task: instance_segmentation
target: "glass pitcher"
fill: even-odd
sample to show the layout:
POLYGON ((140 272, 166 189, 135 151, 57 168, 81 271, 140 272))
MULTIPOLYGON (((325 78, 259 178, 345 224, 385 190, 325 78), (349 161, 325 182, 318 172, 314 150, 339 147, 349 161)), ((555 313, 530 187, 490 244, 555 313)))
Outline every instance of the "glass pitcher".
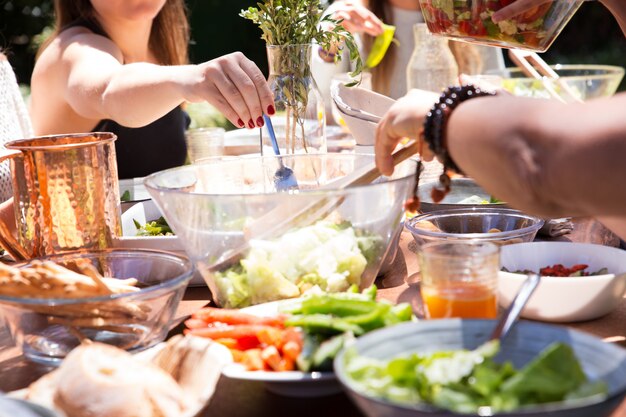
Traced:
POLYGON ((450 86, 458 84, 458 66, 454 57, 448 45, 448 39, 444 37, 431 35, 425 23, 419 23, 414 25, 414 37, 415 41, 414 50, 407 66, 407 89, 419 89, 437 92, 438 93, 450 86))

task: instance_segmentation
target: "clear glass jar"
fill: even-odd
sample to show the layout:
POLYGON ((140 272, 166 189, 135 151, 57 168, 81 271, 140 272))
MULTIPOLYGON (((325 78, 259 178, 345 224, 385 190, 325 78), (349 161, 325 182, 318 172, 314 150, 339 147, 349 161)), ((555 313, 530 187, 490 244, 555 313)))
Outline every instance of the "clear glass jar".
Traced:
MULTIPOLYGON (((300 44, 298 45, 277 45, 267 46, 267 50, 269 65, 269 73, 268 82, 274 95, 276 112, 271 118, 280 150, 282 154, 310 153, 325 153, 327 149, 325 130, 326 119, 323 99, 311 73, 310 65, 312 44, 300 44)), ((266 128, 262 128, 262 155, 273 155, 272 145, 266 128)))
POLYGON ((454 57, 448 45, 448 39, 440 36, 435 36, 431 35, 425 23, 419 23, 414 25, 414 37, 415 41, 414 50, 407 66, 407 88, 410 89, 414 88, 436 92, 440 92, 449 86, 458 84, 458 66, 454 57))

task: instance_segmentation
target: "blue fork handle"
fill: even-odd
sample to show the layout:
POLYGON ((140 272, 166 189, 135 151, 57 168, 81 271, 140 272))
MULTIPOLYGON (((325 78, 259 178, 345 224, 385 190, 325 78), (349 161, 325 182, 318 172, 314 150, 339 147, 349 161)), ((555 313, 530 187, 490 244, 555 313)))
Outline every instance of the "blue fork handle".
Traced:
POLYGON ((280 156, 280 153, 275 133, 270 117, 265 114, 263 114, 263 118, 265 122, 268 133, 270 137, 272 146, 275 154, 276 156, 280 156))

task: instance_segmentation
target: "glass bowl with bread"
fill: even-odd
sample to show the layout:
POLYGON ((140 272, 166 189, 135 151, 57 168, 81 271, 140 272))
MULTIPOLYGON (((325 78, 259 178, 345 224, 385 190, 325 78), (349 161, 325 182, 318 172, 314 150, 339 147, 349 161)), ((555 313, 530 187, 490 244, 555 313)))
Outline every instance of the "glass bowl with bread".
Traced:
POLYGON ((130 351, 142 351, 164 340, 170 328, 173 316, 193 271, 193 266, 187 257, 159 251, 120 249, 109 249, 100 251, 74 252, 37 259, 15 266, 0 264, 0 312, 9 328, 16 343, 28 359, 49 365, 57 365, 74 348, 85 341, 102 342, 130 351))

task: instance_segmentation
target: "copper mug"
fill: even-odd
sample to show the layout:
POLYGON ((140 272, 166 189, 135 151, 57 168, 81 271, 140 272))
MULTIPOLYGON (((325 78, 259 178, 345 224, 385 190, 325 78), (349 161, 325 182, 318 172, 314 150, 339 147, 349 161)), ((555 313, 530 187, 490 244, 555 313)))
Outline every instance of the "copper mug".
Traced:
POLYGON ((0 244, 17 260, 37 257, 79 249, 100 249, 112 246, 113 237, 121 235, 121 212, 116 159, 114 143, 117 137, 111 133, 89 133, 57 135, 18 140, 6 143, 5 148, 17 151, 0 157, 0 162, 9 158, 12 175, 15 217, 17 228, 17 241, 4 222, 0 221, 0 244))

